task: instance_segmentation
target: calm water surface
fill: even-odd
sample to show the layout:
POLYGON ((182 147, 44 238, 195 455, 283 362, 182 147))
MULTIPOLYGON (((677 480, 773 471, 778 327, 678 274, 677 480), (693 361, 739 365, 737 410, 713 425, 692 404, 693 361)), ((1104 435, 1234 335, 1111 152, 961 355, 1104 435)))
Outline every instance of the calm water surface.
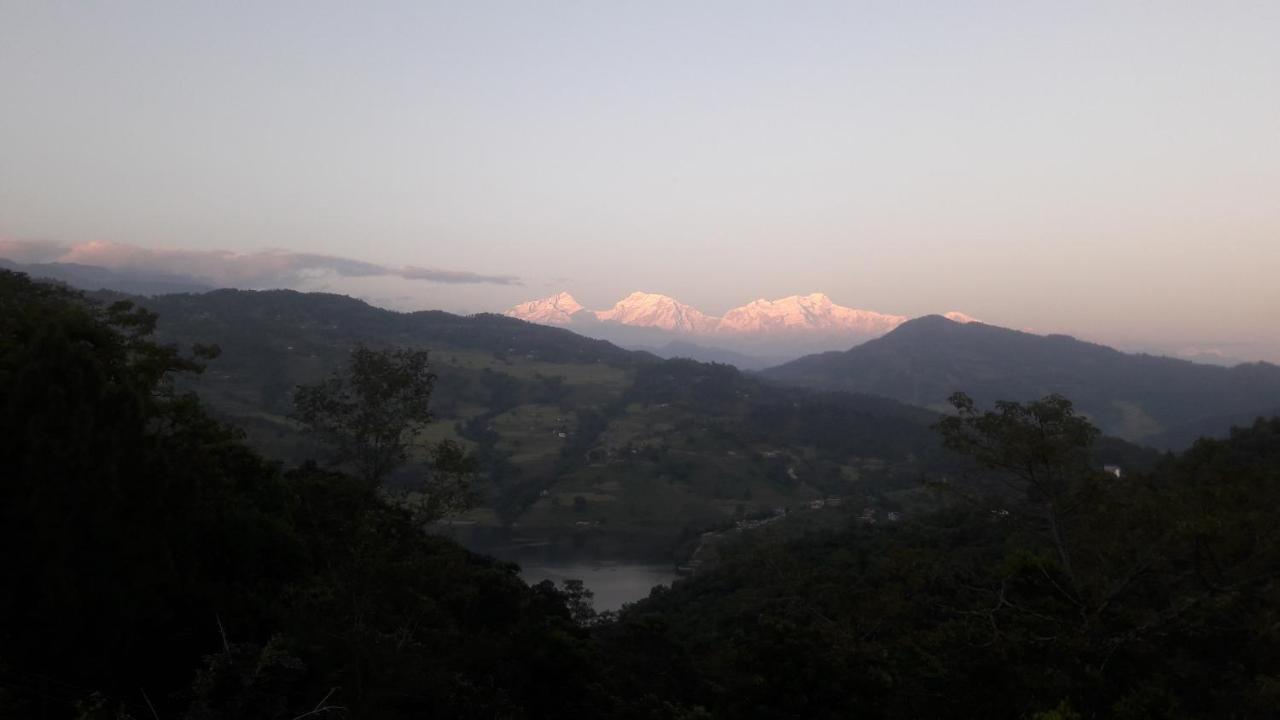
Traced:
POLYGON ((673 564, 654 561, 653 545, 622 534, 539 534, 510 529, 468 525, 451 525, 437 528, 439 532, 455 539, 471 550, 520 565, 522 579, 532 585, 547 579, 558 585, 569 579, 579 579, 593 594, 593 607, 598 611, 618 610, 625 604, 646 598, 654 586, 671 584, 678 577, 673 564))
POLYGON ((596 611, 619 610, 624 604, 639 600, 648 596, 652 588, 658 585, 670 585, 677 576, 672 565, 633 564, 600 562, 532 565, 522 565, 521 577, 531 585, 548 579, 557 584, 569 579, 578 579, 583 581, 585 587, 594 593, 593 606, 596 611))

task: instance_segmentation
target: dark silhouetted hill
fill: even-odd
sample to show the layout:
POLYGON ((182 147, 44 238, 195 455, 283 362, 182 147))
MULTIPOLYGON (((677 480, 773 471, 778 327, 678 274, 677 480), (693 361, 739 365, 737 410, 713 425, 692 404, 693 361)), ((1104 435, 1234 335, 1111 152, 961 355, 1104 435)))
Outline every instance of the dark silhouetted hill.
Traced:
POLYGON ((807 387, 878 394, 921 406, 941 409, 951 392, 964 391, 983 404, 998 400, 1029 400, 1056 392, 1069 398, 1108 434, 1162 448, 1183 448, 1198 436, 1224 434, 1231 426, 1248 424, 1256 417, 1271 414, 1280 404, 1280 367, 1266 363, 1250 363, 1227 368, 1144 354, 1130 354, 1063 335, 1039 335, 978 323, 960 324, 939 316, 928 316, 909 321, 885 336, 849 350, 808 356, 762 372, 769 379, 807 387))

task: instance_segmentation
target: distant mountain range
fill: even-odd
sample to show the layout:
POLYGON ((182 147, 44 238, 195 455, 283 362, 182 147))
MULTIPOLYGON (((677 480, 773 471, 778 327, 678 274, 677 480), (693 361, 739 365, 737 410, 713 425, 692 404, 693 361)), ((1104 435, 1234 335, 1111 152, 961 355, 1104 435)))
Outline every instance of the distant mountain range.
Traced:
POLYGON ((999 400, 1027 400, 1053 393, 1064 394, 1108 434, 1162 448, 1181 448, 1199 436, 1224 433, 1232 424, 1247 424, 1258 416, 1280 412, 1280 366, 1264 363, 1248 363, 1229 368, 1143 354, 1130 354, 1063 335, 1039 335, 978 323, 958 323, 941 316, 928 316, 903 323, 888 334, 846 351, 812 355, 763 371, 764 378, 812 388, 873 393, 923 407, 942 409, 949 394, 962 390, 985 404, 999 400))
MULTIPOLYGON (((388 335, 374 333, 366 340, 376 342, 428 343, 436 347, 473 347, 478 341, 500 359, 520 352, 530 362, 596 362, 607 356, 642 363, 662 358, 686 358, 757 371, 767 380, 815 389, 873 394, 940 411, 951 393, 960 389, 986 404, 998 400, 1028 400, 1056 392, 1068 397, 1108 434, 1159 448, 1182 449, 1201 436, 1223 435, 1230 426, 1250 423, 1257 416, 1280 415, 1280 367, 1265 362, 1223 367, 1146 354, 1131 354, 1062 335, 1045 336, 988 325, 958 313, 912 319, 839 306, 822 294, 758 300, 715 317, 663 295, 635 292, 604 311, 588 311, 567 292, 512 308, 506 315, 532 322, 534 326, 491 315, 465 319, 443 313, 416 313, 402 317, 432 318, 431 331, 410 323, 388 335), (630 353, 576 336, 566 330, 646 353, 630 353)), ((156 309, 163 309, 162 333, 190 311, 182 303, 204 304, 238 298, 305 298, 310 312, 325 308, 328 322, 359 338, 374 317, 346 317, 359 302, 325 295, 208 293, 196 297, 170 293, 206 293, 210 287, 191 277, 63 263, 23 264, 0 259, 0 266, 92 291, 101 288, 156 297, 156 309)), ((239 335, 245 323, 238 319, 234 324, 191 333, 193 339, 239 335)), ((272 381, 273 393, 286 393, 293 384, 272 381)), ((295 326, 313 327, 317 318, 290 320, 295 326)), ((267 333, 278 340, 285 334, 275 328, 267 333)), ((273 396, 272 409, 284 400, 273 396)))
MULTIPOLYGON (((546 298, 523 303, 508 310, 506 315, 535 323, 568 327, 584 334, 610 340, 629 347, 660 347, 674 341, 707 351, 697 354, 698 360, 728 351, 740 367, 766 366, 761 357, 792 358, 811 352, 849 347, 887 333, 907 321, 907 317, 836 305, 826 294, 794 295, 775 300, 759 299, 715 317, 668 296, 636 291, 604 310, 588 310, 566 291, 546 298)), ((973 318, 955 311, 946 315, 959 322, 971 322, 973 318)))

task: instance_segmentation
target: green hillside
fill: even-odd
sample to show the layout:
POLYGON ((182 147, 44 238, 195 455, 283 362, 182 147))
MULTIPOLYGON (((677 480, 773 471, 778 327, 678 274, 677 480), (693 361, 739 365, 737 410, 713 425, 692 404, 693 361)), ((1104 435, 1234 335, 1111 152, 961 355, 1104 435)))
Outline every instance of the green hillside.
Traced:
POLYGON ((885 494, 915 487, 939 458, 937 441, 929 430, 934 414, 876 397, 826 394, 764 384, 728 366, 660 359, 559 330, 492 315, 462 317, 440 312, 395 313, 343 296, 281 292, 222 291, 138 300, 159 315, 158 339, 176 344, 217 343, 223 351, 202 376, 187 380, 215 412, 247 430, 252 441, 273 457, 292 462, 325 455, 290 418, 294 387, 315 381, 340 368, 354 343, 430 349, 438 380, 432 402, 435 419, 423 440, 456 439, 479 455, 482 466, 483 506, 460 519, 462 529, 515 526, 521 536, 574 535, 644 553, 663 552, 682 537, 730 519, 831 496, 874 502, 885 494))

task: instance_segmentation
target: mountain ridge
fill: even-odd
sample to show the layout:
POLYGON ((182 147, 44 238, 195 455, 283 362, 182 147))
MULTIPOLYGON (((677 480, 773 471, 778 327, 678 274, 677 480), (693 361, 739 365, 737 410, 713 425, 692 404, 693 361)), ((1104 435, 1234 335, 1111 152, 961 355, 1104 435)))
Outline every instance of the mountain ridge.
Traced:
MULTIPOLYGON (((640 291, 631 293, 606 310, 588 310, 569 293, 563 291, 548 297, 519 304, 504 312, 507 316, 541 324, 565 325, 588 324, 593 321, 643 328, 650 328, 686 335, 708 335, 712 336, 813 334, 844 335, 862 339, 880 336, 907 321, 908 317, 839 305, 824 293, 789 296, 772 300, 760 298, 729 310, 719 317, 710 315, 667 295, 640 291)), ((946 316, 959 322, 976 322, 974 318, 957 311, 950 311, 946 316)))
POLYGON ((693 307, 665 295, 637 291, 620 300, 611 309, 592 313, 598 320, 642 327, 652 327, 674 332, 696 334, 710 331, 718 325, 718 319, 707 315, 693 307))
POLYGON ((1107 433, 1160 448, 1181 447, 1190 426, 1204 430, 1209 422, 1221 434, 1230 426, 1225 420, 1265 414, 1280 404, 1280 366, 1255 362, 1227 368, 1160 356, 1130 353, 1065 335, 1042 335, 980 323, 958 323, 938 314, 909 320, 883 336, 850 349, 811 355, 762 371, 763 378, 816 389, 874 393, 923 407, 943 408, 950 393, 962 390, 983 404, 1001 400, 1029 400, 1055 392, 1070 398, 1107 433))
POLYGON ((568 324, 574 314, 585 309, 569 292, 561 292, 545 299, 526 302, 515 306, 505 313, 508 316, 545 325, 561 325, 568 324))

